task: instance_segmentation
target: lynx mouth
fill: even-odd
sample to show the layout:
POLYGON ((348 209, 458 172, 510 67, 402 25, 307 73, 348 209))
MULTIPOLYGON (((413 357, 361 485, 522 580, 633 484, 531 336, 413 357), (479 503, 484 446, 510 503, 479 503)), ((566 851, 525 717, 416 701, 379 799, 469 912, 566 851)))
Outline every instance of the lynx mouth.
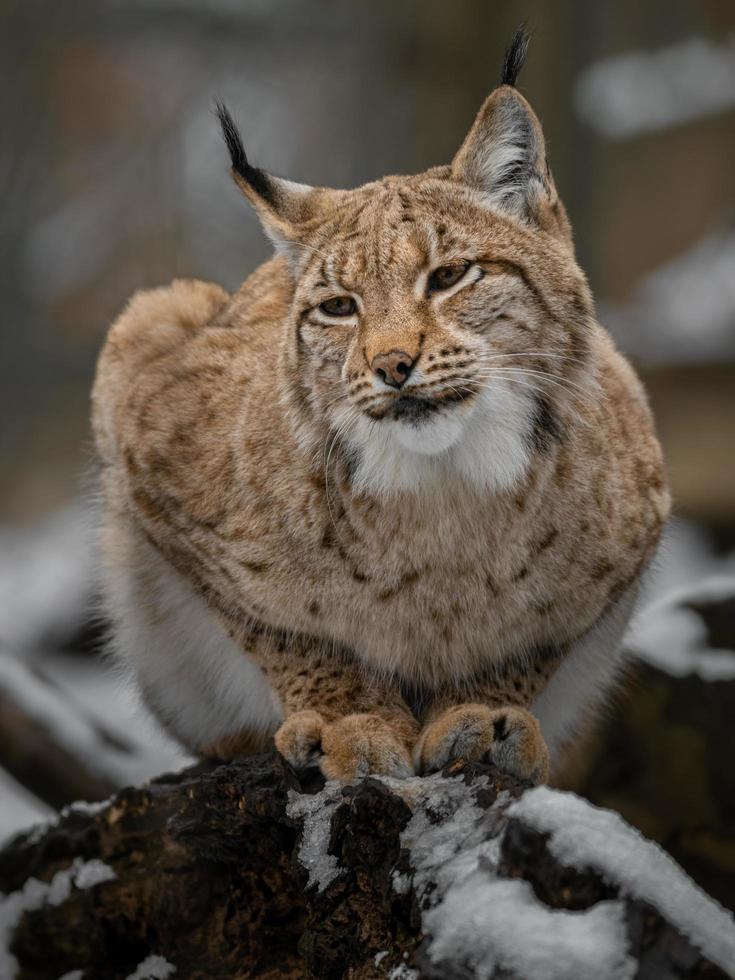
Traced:
POLYGON ((440 410, 441 404, 431 399, 416 396, 404 395, 395 400, 386 413, 386 417, 414 423, 422 421, 440 410))
POLYGON ((391 404, 382 417, 418 425, 436 416, 439 412, 465 400, 475 394, 468 390, 455 390, 436 397, 426 397, 406 394, 399 397, 391 404))

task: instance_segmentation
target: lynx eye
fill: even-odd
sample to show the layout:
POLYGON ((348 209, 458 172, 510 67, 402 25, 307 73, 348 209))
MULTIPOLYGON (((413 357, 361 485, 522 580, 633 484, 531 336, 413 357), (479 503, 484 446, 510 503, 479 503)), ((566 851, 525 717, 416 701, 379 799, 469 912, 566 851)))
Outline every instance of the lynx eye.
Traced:
POLYGON ((331 298, 323 302, 319 305, 319 309, 328 316, 337 317, 348 317, 354 315, 357 311, 357 305, 355 301, 351 296, 344 295, 331 298))
POLYGON ((428 279, 428 289, 429 293, 446 290, 459 282, 463 277, 469 268, 471 263, 467 260, 465 261, 449 264, 436 268, 430 275, 428 279))

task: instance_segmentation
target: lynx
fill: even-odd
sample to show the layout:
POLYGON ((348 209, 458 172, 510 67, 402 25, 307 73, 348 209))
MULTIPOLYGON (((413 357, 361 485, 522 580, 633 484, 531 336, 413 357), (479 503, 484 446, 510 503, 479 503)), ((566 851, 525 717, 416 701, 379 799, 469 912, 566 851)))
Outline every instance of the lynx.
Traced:
POLYGON ((662 459, 642 385, 597 320, 588 284, 575 259, 570 226, 549 169, 539 120, 515 86, 528 41, 520 32, 507 52, 500 85, 489 95, 452 163, 413 176, 390 176, 350 191, 315 188, 280 179, 250 164, 230 113, 217 107, 235 182, 257 212, 277 251, 232 296, 216 285, 190 280, 135 295, 111 330, 101 355, 93 395, 93 421, 103 489, 102 551, 116 653, 135 676, 142 698, 169 732, 201 757, 227 758, 274 745, 293 767, 319 766, 327 777, 348 780, 370 773, 400 776, 437 771, 456 758, 486 759, 505 771, 538 783, 558 773, 566 751, 598 713, 621 676, 621 638, 669 509, 662 459))

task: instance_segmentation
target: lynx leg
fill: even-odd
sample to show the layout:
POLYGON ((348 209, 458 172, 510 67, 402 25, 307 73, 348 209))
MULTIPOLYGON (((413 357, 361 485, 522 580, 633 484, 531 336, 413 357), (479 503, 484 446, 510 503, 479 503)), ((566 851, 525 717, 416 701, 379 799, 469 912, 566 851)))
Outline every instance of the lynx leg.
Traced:
POLYGON ((318 764, 327 778, 349 781, 372 773, 401 777, 412 775, 411 749, 417 733, 417 725, 407 706, 396 691, 365 678, 357 666, 348 661, 324 654, 311 640, 296 641, 281 654, 282 661, 270 651, 264 670, 278 692, 286 717, 275 735, 276 748, 287 761, 297 769, 318 764))
POLYGON ((232 637, 190 585, 129 527, 119 526, 114 531, 117 560, 115 573, 108 576, 108 593, 115 627, 114 650, 119 659, 134 676, 142 697, 164 728, 194 754, 224 760, 265 749, 276 732, 276 748, 297 769, 318 763, 327 777, 349 780, 372 772, 397 776, 411 775, 411 750, 418 728, 409 710, 395 691, 370 681, 355 663, 325 652, 317 641, 296 637, 284 644, 268 635, 232 637))
POLYGON ((455 758, 486 758, 504 771, 537 782, 560 778, 565 751, 585 732, 589 732, 599 710, 619 682, 622 673, 621 640, 633 608, 637 587, 633 586, 582 636, 554 652, 547 649, 537 664, 530 663, 509 673, 504 680, 478 683, 472 693, 473 703, 455 704, 447 692, 438 698, 417 742, 413 757, 417 771, 428 772, 438 770, 455 758))

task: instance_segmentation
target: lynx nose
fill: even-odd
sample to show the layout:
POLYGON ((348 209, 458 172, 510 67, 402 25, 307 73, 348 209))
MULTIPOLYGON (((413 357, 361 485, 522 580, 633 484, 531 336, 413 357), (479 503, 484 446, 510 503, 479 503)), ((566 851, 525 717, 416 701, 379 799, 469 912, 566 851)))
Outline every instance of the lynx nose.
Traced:
POLYGON ((414 364, 414 359, 404 351, 393 350, 388 352, 375 355, 371 362, 371 368, 374 374, 390 387, 401 388, 410 375, 414 364))

